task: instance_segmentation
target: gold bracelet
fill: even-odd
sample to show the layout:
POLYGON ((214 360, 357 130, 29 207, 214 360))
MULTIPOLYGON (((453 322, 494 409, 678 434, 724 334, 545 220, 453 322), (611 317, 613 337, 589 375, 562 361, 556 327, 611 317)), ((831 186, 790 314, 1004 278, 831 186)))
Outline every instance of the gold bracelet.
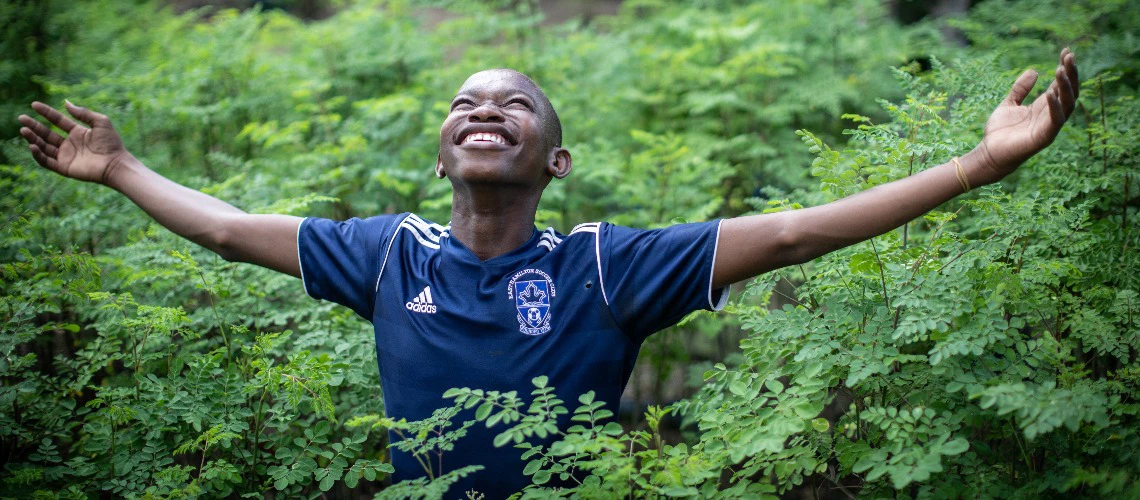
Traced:
POLYGON ((971 188, 967 177, 964 169, 959 162, 959 157, 955 157, 951 159, 955 165, 956 171, 956 176, 963 190, 963 194, 969 192, 971 188))

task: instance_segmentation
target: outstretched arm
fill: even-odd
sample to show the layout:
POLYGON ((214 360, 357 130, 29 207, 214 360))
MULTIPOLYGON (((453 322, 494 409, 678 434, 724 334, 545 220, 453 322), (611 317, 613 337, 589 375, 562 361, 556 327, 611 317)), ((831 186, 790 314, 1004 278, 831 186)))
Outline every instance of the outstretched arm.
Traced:
POLYGON ((805 262, 835 250, 869 239, 898 227, 962 193, 966 186, 978 186, 996 182, 1012 172, 1030 157, 1051 144, 1075 106, 1079 91, 1077 70, 1073 54, 1067 48, 1062 51, 1055 80, 1048 89, 1027 106, 1021 105, 1038 78, 1033 70, 1024 73, 1017 79, 1008 95, 988 119, 982 143, 959 159, 962 171, 953 161, 821 206, 799 210, 729 219, 723 222, 715 260, 713 286, 720 287, 786 266, 805 262))
POLYGON ((227 260, 249 262, 294 276, 300 277, 296 237, 301 218, 281 215, 253 215, 198 191, 184 187, 152 171, 127 151, 109 119, 104 115, 67 103, 67 111, 83 124, 78 123, 50 106, 36 101, 31 108, 68 135, 61 136, 42 123, 26 115, 19 116, 22 126, 20 133, 28 143, 34 159, 42 166, 67 177, 106 185, 122 193, 159 223, 173 232, 217 253, 227 260))

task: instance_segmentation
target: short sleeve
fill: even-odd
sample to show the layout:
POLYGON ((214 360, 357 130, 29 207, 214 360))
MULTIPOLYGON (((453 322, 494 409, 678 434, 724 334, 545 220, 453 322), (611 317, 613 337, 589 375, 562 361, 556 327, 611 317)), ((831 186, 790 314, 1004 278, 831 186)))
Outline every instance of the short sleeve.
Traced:
POLYGON ((298 229, 297 245, 303 285, 307 294, 314 298, 331 301, 349 307, 359 315, 370 320, 375 303, 375 286, 389 238, 402 216, 398 215, 383 215, 365 219, 353 218, 342 222, 319 218, 305 218, 298 229))
POLYGON ((729 298, 727 288, 712 290, 713 267, 720 225, 720 220, 710 222, 681 224, 658 230, 641 230, 605 224, 600 229, 597 242, 603 290, 610 308, 619 324, 627 333, 641 340, 655 332, 673 325, 689 313, 698 310, 721 310, 729 298))

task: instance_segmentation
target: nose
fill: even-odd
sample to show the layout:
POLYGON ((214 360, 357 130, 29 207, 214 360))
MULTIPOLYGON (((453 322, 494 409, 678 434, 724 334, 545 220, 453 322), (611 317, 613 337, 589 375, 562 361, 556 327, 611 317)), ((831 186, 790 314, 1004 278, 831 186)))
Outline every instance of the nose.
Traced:
POLYGON ((501 122, 505 121, 504 115, 499 107, 493 103, 486 103, 468 112, 468 121, 477 123, 486 122, 501 122))

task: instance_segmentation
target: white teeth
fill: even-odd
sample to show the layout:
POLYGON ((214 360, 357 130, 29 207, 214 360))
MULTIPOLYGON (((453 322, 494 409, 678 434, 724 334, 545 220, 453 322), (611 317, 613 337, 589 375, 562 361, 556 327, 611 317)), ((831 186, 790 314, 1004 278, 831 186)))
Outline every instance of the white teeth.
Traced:
POLYGON ((499 144, 506 144, 505 138, 501 135, 493 133, 473 133, 465 137, 462 144, 466 144, 471 142, 480 141, 493 142, 499 144))

